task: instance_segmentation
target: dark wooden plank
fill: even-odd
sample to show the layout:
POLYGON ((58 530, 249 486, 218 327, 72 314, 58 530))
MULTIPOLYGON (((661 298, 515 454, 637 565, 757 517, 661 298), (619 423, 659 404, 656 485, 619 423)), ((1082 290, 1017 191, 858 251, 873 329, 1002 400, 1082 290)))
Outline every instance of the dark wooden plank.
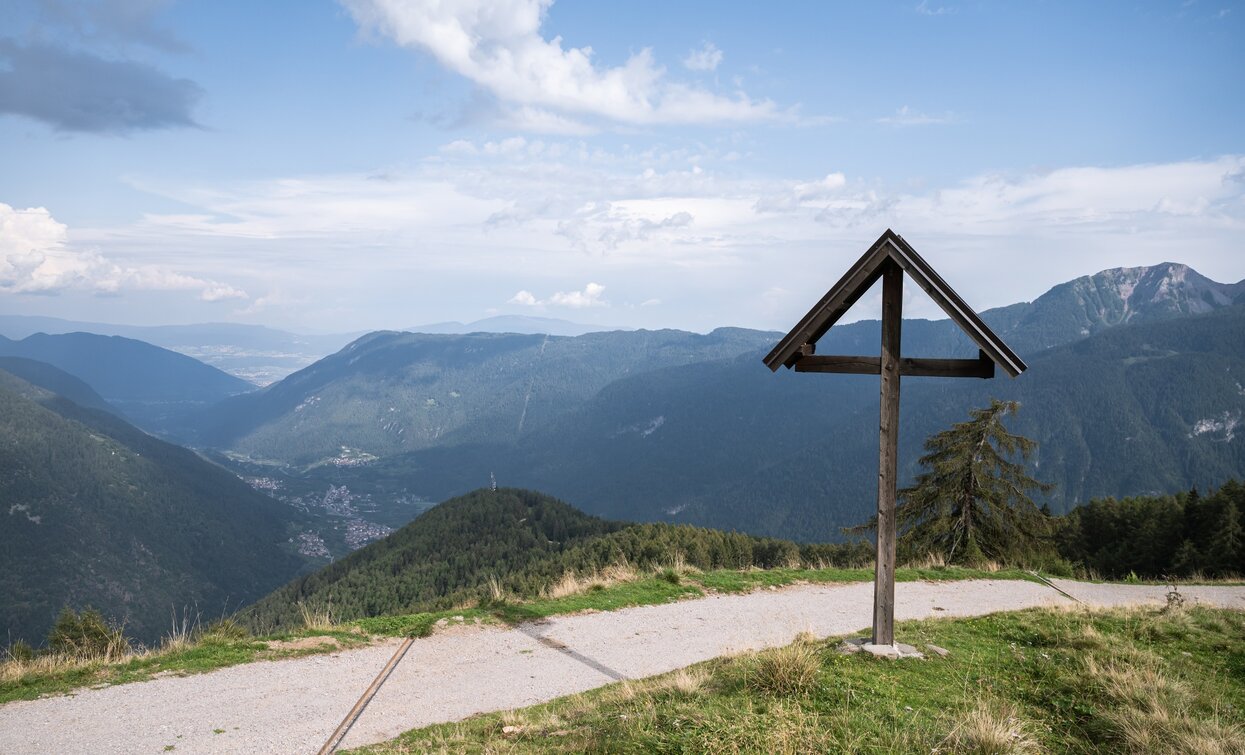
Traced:
POLYGON ((905 271, 975 343, 1012 377, 1016 377, 1028 367, 1025 363, 980 317, 913 248, 900 236, 893 234, 891 240, 891 255, 905 271))
POLYGON ((763 360, 773 371, 783 366, 792 367, 800 358, 800 346, 818 341, 880 276, 883 265, 890 261, 897 263, 989 357, 1013 378, 1026 369, 1024 361, 1000 339, 946 282, 902 237, 887 229, 879 238, 827 293, 774 348, 763 360))
POLYGON ((790 332, 780 340, 763 360, 773 371, 783 366, 791 367, 798 356, 798 349, 803 344, 817 341, 880 277, 879 262, 887 256, 888 230, 873 245, 810 310, 790 332))
POLYGON ((983 353, 978 359, 948 359, 904 358, 900 360, 900 375, 907 377, 964 377, 990 379, 995 375, 995 363, 983 353))
POLYGON ((794 364, 794 370, 798 372, 864 374, 880 374, 881 366, 880 357, 852 356, 839 356, 826 355, 822 356, 807 356, 800 359, 794 364))
POLYGON ((883 268, 883 276, 880 400, 880 426, 874 616, 873 644, 890 645, 894 643, 894 590, 896 550, 896 515, 897 453, 900 392, 900 371, 903 271, 895 261, 888 261, 883 268))

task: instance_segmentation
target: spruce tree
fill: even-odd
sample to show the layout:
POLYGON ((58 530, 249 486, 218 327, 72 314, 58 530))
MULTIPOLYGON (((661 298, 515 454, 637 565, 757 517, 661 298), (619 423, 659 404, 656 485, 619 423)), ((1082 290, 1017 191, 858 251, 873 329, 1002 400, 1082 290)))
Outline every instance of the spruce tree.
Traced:
POLYGON ((1028 496, 1032 491, 1046 491, 1051 488, 1028 475, 1024 464, 1037 446, 1033 440, 1008 432, 1002 421, 1020 408, 1017 402, 992 399, 989 407, 970 411, 970 420, 933 435, 925 443, 926 454, 919 460, 924 469, 913 486, 899 491, 900 504, 896 512, 901 547, 911 555, 937 554, 951 563, 978 563, 989 558, 1007 563, 1034 553, 1051 532, 1051 521, 1028 496))
POLYGON ((1224 506, 1216 529, 1210 540, 1207 555, 1208 565, 1216 576, 1224 576, 1237 573, 1241 566, 1242 556, 1245 551, 1245 533, 1243 533, 1238 510, 1234 502, 1229 500, 1224 506))
POLYGON ((1186 577, 1200 572, 1202 565, 1202 557, 1193 541, 1189 539, 1185 539, 1174 554, 1171 568, 1172 576, 1186 577))

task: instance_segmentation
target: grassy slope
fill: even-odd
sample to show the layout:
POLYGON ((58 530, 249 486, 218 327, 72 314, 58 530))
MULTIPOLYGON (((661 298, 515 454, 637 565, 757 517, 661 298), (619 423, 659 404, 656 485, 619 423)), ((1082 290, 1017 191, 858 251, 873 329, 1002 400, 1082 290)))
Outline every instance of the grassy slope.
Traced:
POLYGON ((854 752, 1099 753, 1104 752, 1245 753, 1245 613, 1198 608, 1167 612, 1151 609, 1088 611, 1029 610, 968 619, 903 622, 897 627, 902 640, 921 645, 933 643, 950 650, 950 656, 898 663, 835 652, 836 641, 802 641, 786 648, 713 661, 649 680, 622 683, 526 709, 416 730, 358 753, 467 752, 854 752))

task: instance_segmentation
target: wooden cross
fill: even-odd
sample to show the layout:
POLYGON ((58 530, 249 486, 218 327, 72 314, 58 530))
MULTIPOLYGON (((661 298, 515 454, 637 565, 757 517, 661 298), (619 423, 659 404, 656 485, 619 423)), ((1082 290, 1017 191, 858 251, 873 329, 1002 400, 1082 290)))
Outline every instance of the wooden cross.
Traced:
POLYGON ((894 574, 896 554, 896 494, 900 380, 902 376, 964 377, 993 378, 996 364, 1014 378, 1026 369, 1025 364, 902 238, 888 229, 763 360, 773 372, 784 366, 802 372, 880 374, 880 411, 875 588, 872 643, 880 645, 894 645, 894 574), (901 354, 902 292, 906 272, 979 347, 978 359, 934 359, 904 358, 901 354), (881 356, 816 356, 816 343, 880 277, 882 284, 881 356))

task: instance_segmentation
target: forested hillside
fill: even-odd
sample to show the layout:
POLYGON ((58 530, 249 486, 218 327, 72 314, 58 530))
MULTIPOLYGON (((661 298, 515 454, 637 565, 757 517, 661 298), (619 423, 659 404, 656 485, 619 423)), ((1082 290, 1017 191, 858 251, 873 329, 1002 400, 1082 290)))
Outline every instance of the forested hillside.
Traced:
POLYGON ((708 335, 671 331, 593 333, 573 338, 538 335, 478 333, 466 336, 379 332, 361 338, 340 351, 262 391, 232 399, 204 413, 185 433, 193 441, 258 458, 301 465, 378 457, 419 449, 483 441, 512 442, 579 406, 611 381, 645 371, 735 355, 760 348, 772 337, 756 331, 720 329, 708 335))
POLYGON ((46 363, 20 357, 0 357, 0 369, 9 373, 31 384, 69 400, 81 407, 116 414, 117 410, 106 401, 99 394, 83 381, 58 368, 46 363))
MULTIPOLYGON (((674 521, 803 540, 829 540, 870 514, 875 496, 877 380, 870 376, 769 373, 756 352, 731 359, 653 371, 613 382, 579 408, 515 444, 481 443, 428 449, 333 473, 339 484, 365 486, 378 479, 434 499, 477 487, 493 472, 501 482, 539 489, 573 500, 589 512, 615 518, 674 521)), ((1245 470, 1245 322, 1245 307, 1235 306, 1196 316, 1118 327, 1029 357, 1030 370, 1015 380, 905 379, 902 393, 900 467, 910 477, 924 440, 995 397, 1021 401, 1022 409, 1010 426, 1040 443, 1033 474, 1055 486, 1048 501, 1058 513, 1093 498, 1160 493, 1221 484, 1245 470)))
POLYGON ((307 564, 290 546, 292 512, 251 489, 226 471, 202 460, 191 451, 159 441, 107 413, 84 408, 0 370, 0 517, 0 633, 10 639, 41 643, 61 608, 93 606, 115 621, 124 622, 127 634, 149 641, 170 630, 173 611, 202 612, 205 617, 218 616, 260 596, 296 575, 307 564))
POLYGON ((340 620, 442 609, 488 596, 490 579, 510 594, 532 595, 570 571, 586 575, 622 562, 641 569, 668 564, 676 556, 699 568, 781 567, 804 557, 812 559, 841 554, 836 548, 802 549, 791 542, 684 526, 612 522, 588 515, 550 496, 524 489, 479 490, 437 505, 400 530, 312 574, 297 579, 240 613, 247 622, 257 628, 296 626, 302 621, 300 605, 317 610, 331 609, 333 617, 340 620))

